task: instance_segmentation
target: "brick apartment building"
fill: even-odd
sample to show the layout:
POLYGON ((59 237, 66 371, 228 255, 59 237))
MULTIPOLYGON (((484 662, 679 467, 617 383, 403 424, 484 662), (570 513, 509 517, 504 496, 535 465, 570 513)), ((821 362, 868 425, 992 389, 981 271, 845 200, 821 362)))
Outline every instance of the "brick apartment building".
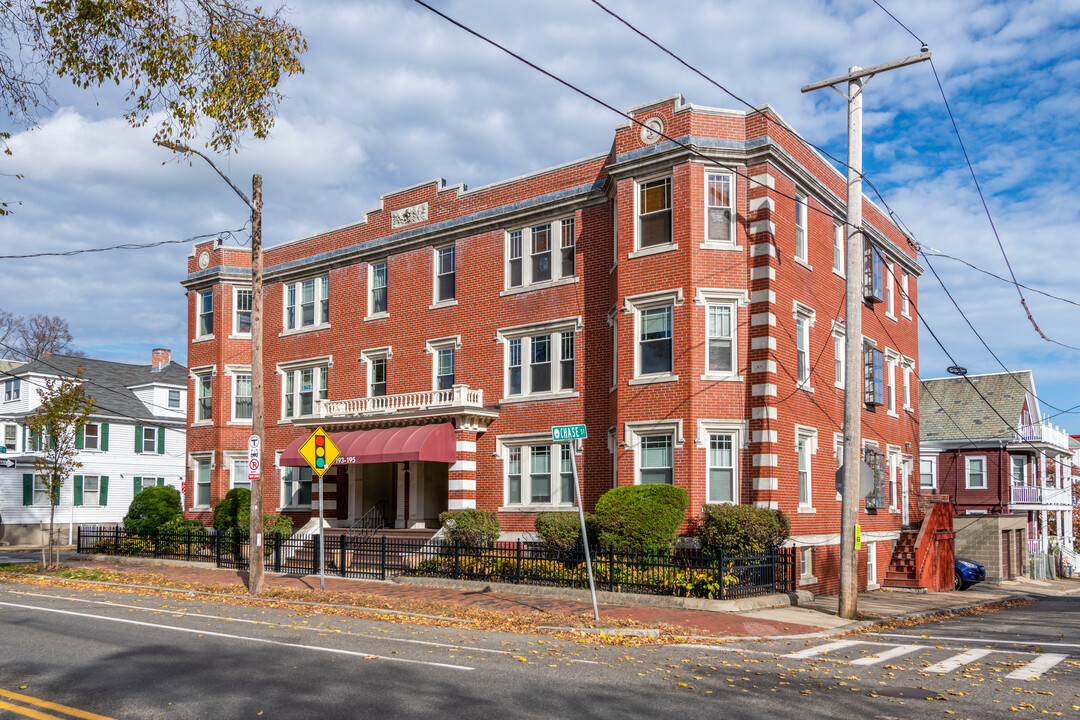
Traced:
MULTIPOLYGON (((442 510, 473 507, 496 510, 506 537, 532 532, 537 511, 573 508, 569 453, 575 450, 587 510, 613 485, 673 481, 691 494, 685 531, 707 502, 753 503, 785 511, 801 554, 802 585, 817 592, 836 591, 840 502, 835 487, 843 413, 844 176, 796 138, 770 107, 744 112, 692 106, 677 95, 632 109, 631 116, 695 149, 699 155, 629 121, 617 126, 610 151, 473 190, 435 180, 390 193, 358 223, 279 245, 265 251, 266 456, 276 461, 263 475, 266 508, 290 514, 299 526, 311 517, 315 490, 296 448, 316 425, 329 431, 344 455, 325 479, 325 506, 333 524, 347 527, 368 512, 383 512, 390 527, 434 527, 442 510), (577 449, 551 443, 550 426, 584 422, 589 436, 577 449)), ((863 200, 864 231, 868 242, 863 316, 866 398, 862 429, 868 455, 879 467, 875 515, 862 511, 861 586, 876 586, 903 523, 915 522, 917 487, 911 488, 918 449, 917 321, 912 310, 919 271, 911 242, 870 200, 863 200)), ((188 261, 190 397, 188 516, 210 521, 210 508, 232 487, 243 485, 250 414, 250 253, 211 242, 196 245, 188 261)))

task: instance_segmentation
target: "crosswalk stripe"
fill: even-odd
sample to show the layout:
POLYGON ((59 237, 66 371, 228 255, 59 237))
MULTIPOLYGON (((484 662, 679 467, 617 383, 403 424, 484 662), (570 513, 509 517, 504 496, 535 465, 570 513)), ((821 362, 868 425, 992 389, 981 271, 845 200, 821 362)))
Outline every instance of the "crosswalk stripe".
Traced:
POLYGON ((945 674, 959 667, 970 663, 995 651, 994 650, 984 649, 976 649, 963 652, 953 656, 943 661, 923 669, 923 672, 932 673, 945 674))
POLYGON ((900 645, 884 651, 872 656, 863 657, 850 661, 851 664, 858 665, 872 665, 913 652, 920 649, 926 649, 922 646, 914 645, 900 645))
POLYGON ((1046 653, 1039 656, 1029 663, 1006 675, 1007 679, 1026 680, 1036 679, 1048 670, 1069 657, 1069 655, 1052 653, 1046 653))
POLYGON ((837 641, 810 648, 788 654, 782 657, 793 659, 799 659, 811 657, 858 644, 860 641, 837 641))

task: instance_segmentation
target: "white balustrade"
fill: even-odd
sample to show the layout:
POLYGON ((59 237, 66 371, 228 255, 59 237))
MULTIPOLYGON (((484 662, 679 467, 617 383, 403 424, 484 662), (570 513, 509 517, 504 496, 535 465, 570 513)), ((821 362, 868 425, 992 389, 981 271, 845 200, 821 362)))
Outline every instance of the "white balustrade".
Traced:
POLYGON ((320 400, 318 404, 318 412, 321 417, 349 417, 361 415, 390 413, 442 407, 483 407, 483 389, 471 389, 466 384, 458 384, 445 389, 341 400, 320 400))

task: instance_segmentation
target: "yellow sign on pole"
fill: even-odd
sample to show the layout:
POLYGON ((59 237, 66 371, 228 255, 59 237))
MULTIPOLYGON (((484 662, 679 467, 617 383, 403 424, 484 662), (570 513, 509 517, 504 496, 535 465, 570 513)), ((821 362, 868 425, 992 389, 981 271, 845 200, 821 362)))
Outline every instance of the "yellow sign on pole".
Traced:
POLYGON ((860 549, 861 545, 861 526, 857 523, 855 526, 855 548, 856 550, 860 549))
POLYGON ((317 475, 321 477, 330 469, 340 453, 339 449, 335 446, 326 432, 319 426, 299 449, 299 453, 317 475))

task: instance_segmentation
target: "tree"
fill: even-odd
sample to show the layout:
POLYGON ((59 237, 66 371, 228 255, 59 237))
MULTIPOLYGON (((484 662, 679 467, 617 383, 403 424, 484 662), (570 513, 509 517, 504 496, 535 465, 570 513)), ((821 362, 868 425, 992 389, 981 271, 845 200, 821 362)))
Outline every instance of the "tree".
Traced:
POLYGON ((77 459, 76 436, 81 433, 94 406, 94 398, 86 394, 82 382, 83 367, 79 369, 75 377, 65 377, 46 380, 44 389, 39 390, 41 403, 27 421, 31 437, 38 451, 34 459, 34 469, 44 486, 50 501, 49 531, 47 565, 54 564, 54 523, 55 507, 59 500, 60 492, 65 480, 82 465, 77 459))
POLYGON ((42 314, 34 314, 23 319, 18 330, 18 351, 26 358, 35 360, 54 353, 83 358, 83 353, 74 350, 71 345, 74 339, 66 320, 58 316, 50 316, 42 314))
POLYGON ((0 308, 0 357, 7 355, 9 351, 15 349, 13 346, 18 337, 22 322, 22 319, 15 315, 0 308))

